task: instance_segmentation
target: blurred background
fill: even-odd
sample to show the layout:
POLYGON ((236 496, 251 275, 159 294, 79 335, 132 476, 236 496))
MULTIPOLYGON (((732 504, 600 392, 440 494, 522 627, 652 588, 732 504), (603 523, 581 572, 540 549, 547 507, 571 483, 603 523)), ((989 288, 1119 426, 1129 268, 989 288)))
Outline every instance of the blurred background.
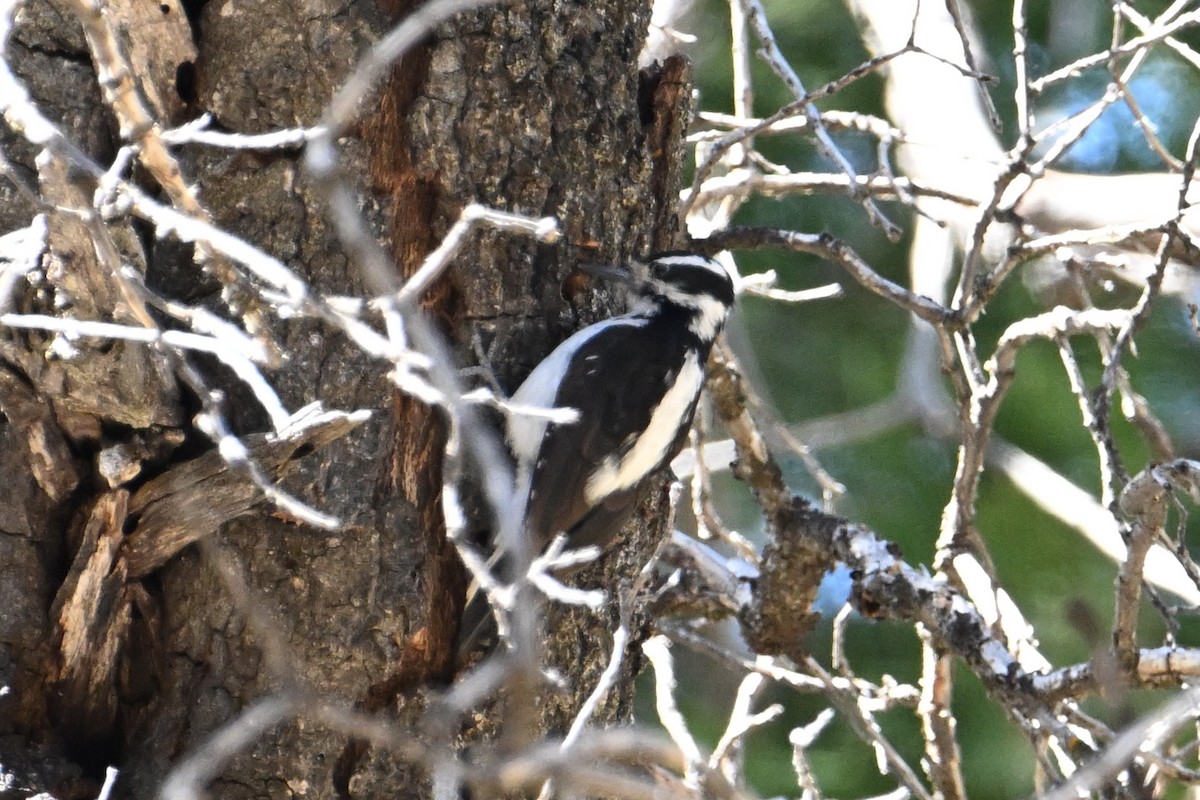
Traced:
MULTIPOLYGON (((777 251, 736 253, 742 273, 777 270, 784 290, 840 283, 843 297, 794 305, 746 296, 728 334, 760 394, 802 439, 807 424, 886 400, 896 385, 909 324, 908 313, 857 286, 840 268, 815 258, 777 251)), ((1036 628, 1042 651, 1057 667, 1087 660, 1094 647, 1108 645, 1116 567, 1075 532, 1037 507, 1000 474, 990 471, 983 476, 979 524, 1007 589, 1036 628)), ((957 443, 909 423, 860 440, 849 430, 842 442, 821 443, 814 455, 847 490, 832 509, 900 545, 909 564, 931 564, 942 511, 950 495, 957 443)), ((1021 351, 1015 384, 1002 405, 996 435, 1040 459, 1093 496, 1099 496, 1098 460, 1054 344, 1038 341, 1021 351)), ((1180 457, 1200 458, 1200 345, 1185 297, 1171 296, 1160 301, 1125 368, 1167 428, 1180 457)), ((1036 786, 1032 755, 1026 742, 967 669, 958 669, 955 704, 969 795, 976 800, 1027 796, 1036 786)), ((851 14, 839 0, 766 0, 765 7, 779 44, 809 90, 842 76, 869 58, 851 14)), ((828 230, 855 248, 879 273, 908 287, 908 237, 891 245, 850 197, 829 195, 752 200, 739 211, 734 223, 772 226, 812 233, 828 230)), ((1108 46, 1112 37, 1112 4, 1096 0, 1029 3, 1030 69, 1041 75, 1108 46)), ((1129 87, 1172 155, 1182 158, 1200 107, 1197 70, 1160 46, 1129 87)), ((784 702, 786 714, 753 735, 748 764, 752 785, 762 796, 799 795, 787 732, 811 721, 829 702, 774 688, 756 706, 784 702)), ((680 28, 698 39, 682 49, 694 60, 701 110, 732 113, 729 5, 719 0, 697 0, 680 28)), ((1163 170, 1124 103, 1109 108, 1058 165, 1068 171, 1107 173, 1163 170)), ((891 790, 896 782, 879 774, 874 753, 837 717, 808 753, 821 790, 829 798, 865 797, 891 790)), ((870 680, 913 682, 919 677, 920 646, 910 624, 868 622, 855 618, 848 627, 847 654, 855 673, 870 680)), ((680 675, 679 701, 693 729, 710 749, 724 728, 739 677, 677 645, 680 675)), ((1005 124, 999 135, 1005 147, 1015 140, 1012 3, 981 1, 961 4, 973 15, 989 60, 984 69, 999 79, 990 92, 1005 124)), ((1009 280, 974 331, 985 354, 1011 322, 1065 302, 1043 270, 1027 264, 1009 280)), ((1076 112, 1104 94, 1111 76, 1103 68, 1086 72, 1036 100, 1038 126, 1076 112)), ((716 504, 728 526, 759 542, 763 523, 745 489, 725 473, 715 483, 716 504)), ((805 138, 778 135, 757 140, 764 156, 795 171, 836 171, 805 138)), ((818 105, 884 116, 881 79, 871 74, 818 105)), ((923 752, 919 722, 912 710, 898 709, 880 716, 888 738, 914 766, 923 752)), ((766 66, 755 58, 756 115, 767 115, 792 99, 766 66)), ((1089 701, 1087 710, 1114 726, 1156 700, 1142 695, 1089 701)), ((1131 473, 1146 467, 1150 452, 1130 426, 1115 413, 1113 424, 1124 461, 1131 473)), ((837 141, 862 174, 876 168, 876 143, 865 135, 837 134, 837 141)), ((820 491, 800 460, 777 449, 791 486, 820 502, 820 491)), ((1098 306, 1130 307, 1141 290, 1114 281, 1092 295, 1098 306)), ((1101 373, 1095 341, 1083 336, 1073 342, 1090 386, 1101 373)), ((812 652, 829 669, 831 612, 809 642, 812 652)), ((1159 645, 1165 632, 1160 616, 1147 612, 1142 629, 1143 646, 1159 645)), ((639 718, 656 725, 651 682, 643 675, 639 718)), ((1200 624, 1184 615, 1178 640, 1200 646, 1200 624)), ((907 226, 912 213, 896 202, 884 206, 892 220, 907 226)), ((833 612, 844 597, 845 581, 825 592, 833 612)), ((1153 18, 1167 2, 1138 2, 1135 8, 1153 18)))

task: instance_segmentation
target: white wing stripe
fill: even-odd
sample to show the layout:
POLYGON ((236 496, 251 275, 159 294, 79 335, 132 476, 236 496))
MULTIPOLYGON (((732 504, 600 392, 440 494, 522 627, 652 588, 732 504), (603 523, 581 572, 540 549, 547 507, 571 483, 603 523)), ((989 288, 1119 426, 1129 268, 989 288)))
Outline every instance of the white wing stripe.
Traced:
POLYGON ((610 456, 590 478, 586 488, 586 496, 589 503, 594 505, 613 493, 636 485, 665 459, 679 429, 679 424, 701 389, 704 376, 703 366, 699 362, 695 351, 688 353, 677 379, 654 410, 647 430, 622 458, 610 456))

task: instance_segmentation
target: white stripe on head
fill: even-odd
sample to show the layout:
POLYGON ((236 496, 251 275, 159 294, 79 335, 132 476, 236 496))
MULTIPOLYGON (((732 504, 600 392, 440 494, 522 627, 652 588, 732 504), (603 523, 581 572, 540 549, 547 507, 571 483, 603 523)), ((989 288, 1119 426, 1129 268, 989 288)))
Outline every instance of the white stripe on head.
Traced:
POLYGON ((705 269, 719 276, 733 279, 726 267, 716 259, 693 253, 674 253, 654 258, 651 263, 657 262, 672 266, 690 266, 705 269))
POLYGON ((721 262, 715 259, 693 253, 670 253, 654 257, 646 265, 650 282, 657 284, 674 284, 694 293, 706 288, 708 293, 732 304, 736 286, 735 275, 721 262))
POLYGON ((735 277, 719 260, 692 253, 668 253, 653 258, 648 265, 647 294, 652 298, 656 296, 673 305, 694 310, 695 316, 688 326, 691 331, 704 341, 711 341, 724 323, 735 297, 735 277))
POLYGON ((692 307, 697 308, 698 312, 693 320, 689 323, 688 327, 700 340, 710 342, 715 339, 730 312, 730 308, 722 302, 712 297, 692 298, 692 307))

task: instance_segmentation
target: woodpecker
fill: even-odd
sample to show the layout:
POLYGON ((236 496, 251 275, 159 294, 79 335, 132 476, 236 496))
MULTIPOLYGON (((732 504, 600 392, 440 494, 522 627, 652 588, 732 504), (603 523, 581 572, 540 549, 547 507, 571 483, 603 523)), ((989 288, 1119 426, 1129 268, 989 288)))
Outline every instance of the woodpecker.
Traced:
MULTIPOLYGON (((731 274, 716 260, 693 253, 665 251, 634 267, 632 273, 606 268, 590 270, 632 282, 635 299, 628 313, 587 326, 564 341, 536 366, 511 398, 514 406, 573 409, 577 418, 570 422, 552 422, 543 417, 513 413, 507 420, 506 441, 528 488, 524 527, 534 553, 543 551, 558 534, 565 533, 570 550, 591 545, 606 548, 636 506, 641 485, 679 452, 690 428, 704 380, 706 358, 734 303, 735 289, 731 274)), ((478 646, 480 620, 491 616, 481 595, 472 597, 464 614, 461 646, 478 646)))

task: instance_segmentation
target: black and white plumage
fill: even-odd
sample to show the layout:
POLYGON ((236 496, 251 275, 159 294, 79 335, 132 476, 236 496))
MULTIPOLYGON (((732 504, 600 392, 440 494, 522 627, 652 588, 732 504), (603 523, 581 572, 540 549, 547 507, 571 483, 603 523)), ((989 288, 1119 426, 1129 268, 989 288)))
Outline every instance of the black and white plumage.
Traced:
MULTIPOLYGON (((678 454, 690 427, 703 383, 707 356, 734 303, 735 287, 729 272, 716 260, 692 253, 672 252, 657 254, 638 266, 632 278, 637 299, 628 313, 588 326, 568 338, 539 363, 511 398, 514 407, 572 409, 578 414, 574 422, 552 423, 543 416, 511 414, 505 435, 515 460, 519 487, 528 487, 524 527, 534 553, 543 551, 559 533, 566 533, 568 549, 608 545, 634 509, 642 483, 678 454)), ((479 596, 472 598, 464 617, 462 642, 473 649, 480 634, 472 630, 489 615, 479 596)))
POLYGON ((538 552, 560 532, 567 534, 569 547, 604 546, 617 532, 634 506, 642 481, 674 458, 687 435, 704 379, 705 361, 734 301, 734 286, 728 271, 713 259, 691 253, 662 253, 642 265, 646 275, 635 277, 637 300, 629 313, 585 327, 562 343, 538 365, 511 398, 516 405, 575 409, 577 422, 551 425, 543 418, 513 416, 506 434, 518 466, 532 469, 525 527, 538 552))

